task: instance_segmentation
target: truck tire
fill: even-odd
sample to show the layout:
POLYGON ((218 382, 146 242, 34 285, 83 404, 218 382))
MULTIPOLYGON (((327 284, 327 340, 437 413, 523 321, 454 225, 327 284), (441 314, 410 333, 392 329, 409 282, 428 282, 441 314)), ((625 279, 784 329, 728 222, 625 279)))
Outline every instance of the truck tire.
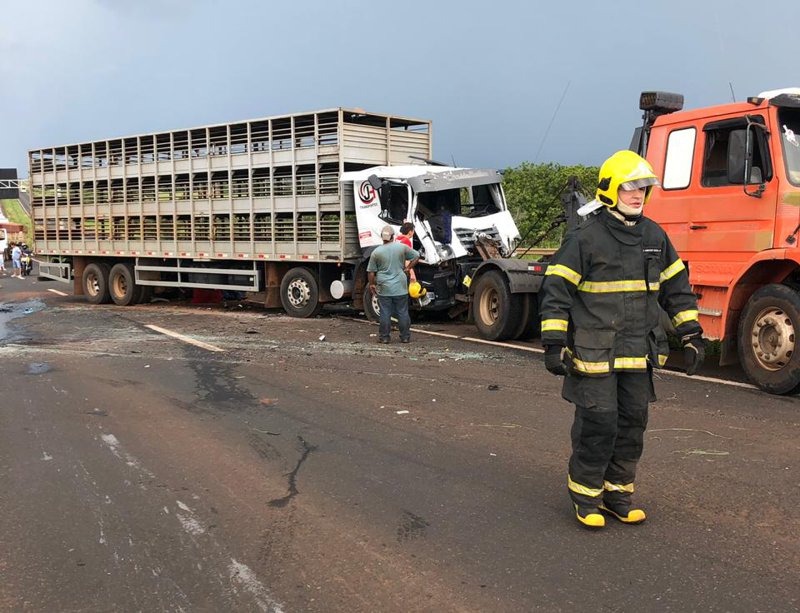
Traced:
POLYGON ((478 278, 474 292, 473 313, 475 324, 482 336, 490 340, 505 340, 511 338, 520 328, 520 321, 523 315, 523 294, 512 294, 506 279, 503 274, 495 269, 484 274, 478 278))
POLYGON ((153 287, 148 285, 136 285, 137 291, 136 304, 149 304, 151 300, 153 291, 153 287))
POLYGON ((529 293, 527 294, 521 294, 523 307, 519 325, 512 337, 519 340, 528 340, 540 336, 540 320, 538 306, 538 298, 537 294, 529 293))
POLYGON ((316 275, 308 269, 303 267, 296 267, 289 270, 284 276, 281 282, 280 292, 281 302, 284 309, 289 316, 300 318, 306 318, 316 316, 322 308, 322 304, 319 300, 319 287, 316 275))
POLYGON ((797 337, 800 332, 800 293, 786 285, 771 284, 757 290, 748 301, 740 318, 738 333, 738 346, 740 362, 744 370, 751 380, 763 390, 773 394, 785 394, 800 391, 800 351, 797 351, 797 337))
POLYGON ((111 301, 108 284, 110 268, 109 264, 93 262, 87 265, 84 270, 82 277, 83 292, 90 304, 105 304, 111 301))
POLYGON ((363 306, 366 318, 372 322, 378 322, 380 311, 377 295, 373 295, 367 285, 364 289, 363 296, 363 306))
POLYGON ((112 301, 119 306, 129 306, 137 303, 141 293, 140 289, 136 286, 134 272, 132 266, 127 263, 117 263, 111 269, 109 275, 109 293, 112 301))

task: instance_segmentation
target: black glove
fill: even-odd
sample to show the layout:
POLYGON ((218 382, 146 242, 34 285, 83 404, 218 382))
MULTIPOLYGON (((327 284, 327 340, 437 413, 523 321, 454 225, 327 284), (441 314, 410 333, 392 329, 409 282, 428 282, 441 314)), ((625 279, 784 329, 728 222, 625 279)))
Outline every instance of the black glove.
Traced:
POLYGON ((684 364, 687 376, 694 375, 702 364, 705 358, 705 343, 702 338, 698 337, 688 338, 684 338, 683 342, 684 358, 684 364))
POLYGON ((559 376, 564 376, 567 374, 565 366, 563 362, 562 355, 565 347, 561 345, 545 345, 545 366, 550 373, 559 376))

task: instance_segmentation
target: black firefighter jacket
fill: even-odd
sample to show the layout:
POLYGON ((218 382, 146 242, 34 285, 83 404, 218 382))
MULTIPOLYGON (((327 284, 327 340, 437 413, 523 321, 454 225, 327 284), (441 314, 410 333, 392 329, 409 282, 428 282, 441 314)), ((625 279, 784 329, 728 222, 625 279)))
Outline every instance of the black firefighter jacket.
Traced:
POLYGON ((540 309, 542 320, 542 344, 567 346, 566 361, 572 373, 587 376, 606 376, 613 372, 646 372, 650 366, 664 366, 669 352, 666 334, 660 323, 659 305, 664 309, 681 337, 701 335, 696 298, 691 290, 686 269, 663 229, 653 221, 644 217, 631 227, 604 209, 588 219, 568 234, 546 272, 540 309))

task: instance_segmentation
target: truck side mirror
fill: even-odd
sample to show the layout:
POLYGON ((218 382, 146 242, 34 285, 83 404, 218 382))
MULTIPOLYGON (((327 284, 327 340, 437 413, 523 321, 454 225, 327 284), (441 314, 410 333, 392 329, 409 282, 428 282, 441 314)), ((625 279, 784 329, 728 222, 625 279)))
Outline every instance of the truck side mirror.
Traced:
POLYGON ((382 182, 380 178, 373 174, 368 177, 367 180, 372 188, 378 191, 382 188, 382 182))

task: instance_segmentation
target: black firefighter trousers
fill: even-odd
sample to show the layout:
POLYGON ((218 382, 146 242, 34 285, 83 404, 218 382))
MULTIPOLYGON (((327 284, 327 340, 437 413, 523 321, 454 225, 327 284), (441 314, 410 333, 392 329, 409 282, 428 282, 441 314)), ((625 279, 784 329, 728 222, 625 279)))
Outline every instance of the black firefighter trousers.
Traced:
POLYGON ((615 372, 603 377, 586 377, 570 373, 564 380, 563 397, 577 406, 571 433, 573 451, 569 463, 568 485, 570 497, 580 507, 596 507, 604 500, 611 504, 628 505, 633 492, 637 464, 643 452, 643 438, 648 419, 648 404, 655 399, 652 381, 652 372, 615 372))

